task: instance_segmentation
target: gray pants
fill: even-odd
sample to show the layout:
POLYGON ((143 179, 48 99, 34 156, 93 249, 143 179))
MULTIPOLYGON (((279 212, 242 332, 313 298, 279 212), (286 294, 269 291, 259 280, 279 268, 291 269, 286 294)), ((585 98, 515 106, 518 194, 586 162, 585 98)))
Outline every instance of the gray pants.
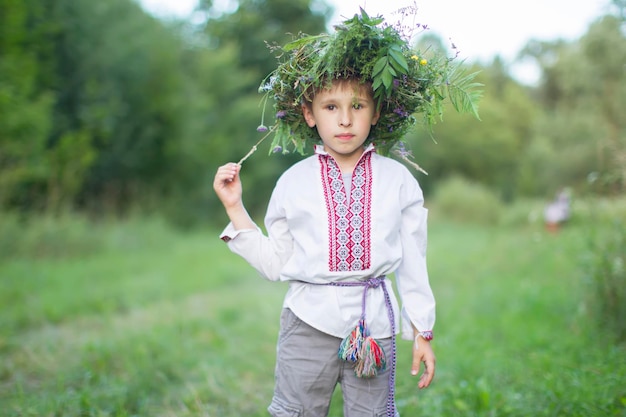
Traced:
MULTIPOLYGON (((359 378, 355 376, 352 364, 339 359, 338 350, 342 339, 331 336, 315 329, 302 321, 288 309, 282 309, 279 338, 277 348, 277 360, 275 372, 275 387, 273 399, 267 411, 274 417, 328 417, 330 401, 337 384, 340 384, 343 395, 345 417, 386 417, 386 407, 389 390, 389 375, 391 364, 374 378, 359 378)), ((391 338, 377 340, 386 352, 391 352, 391 338)))

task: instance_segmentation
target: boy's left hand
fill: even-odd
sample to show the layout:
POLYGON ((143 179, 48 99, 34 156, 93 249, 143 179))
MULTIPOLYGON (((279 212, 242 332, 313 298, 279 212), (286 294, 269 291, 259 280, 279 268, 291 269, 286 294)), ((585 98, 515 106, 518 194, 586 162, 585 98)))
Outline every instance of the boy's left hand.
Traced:
POLYGON ((422 336, 418 336, 413 347, 413 358, 411 374, 415 376, 419 374, 422 361, 425 365, 425 369, 419 379, 418 386, 421 389, 429 386, 435 374, 435 356, 430 341, 425 340, 422 336))

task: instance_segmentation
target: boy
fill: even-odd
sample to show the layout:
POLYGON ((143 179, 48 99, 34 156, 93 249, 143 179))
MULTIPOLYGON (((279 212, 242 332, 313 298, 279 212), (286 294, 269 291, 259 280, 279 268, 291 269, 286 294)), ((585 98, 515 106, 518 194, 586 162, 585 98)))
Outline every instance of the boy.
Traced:
POLYGON ((395 337, 398 329, 403 338, 414 340, 411 375, 419 375, 421 363, 426 364, 417 384, 419 388, 428 388, 435 374, 435 356, 430 343, 435 317, 435 303, 426 268, 427 213, 419 184, 403 164, 382 155, 398 142, 413 120, 413 112, 429 113, 438 108, 437 98, 425 99, 444 73, 428 67, 410 51, 407 44, 394 29, 380 27, 381 19, 372 19, 364 12, 345 22, 335 36, 303 38, 284 50, 292 55, 273 73, 264 89, 273 95, 277 109, 274 146, 295 143, 296 150, 302 150, 308 142, 315 142, 315 154, 293 165, 279 178, 270 198, 265 219, 266 237, 248 215, 242 201, 241 164, 229 163, 218 168, 213 186, 231 222, 221 235, 231 250, 245 258, 265 279, 290 282, 283 304, 277 348, 274 395, 268 410, 272 416, 327 416, 333 391, 341 383, 345 416, 399 416, 394 401, 396 352, 395 337), (389 278, 393 273, 402 305, 400 309, 389 278), (388 83, 390 74, 398 76, 388 83))

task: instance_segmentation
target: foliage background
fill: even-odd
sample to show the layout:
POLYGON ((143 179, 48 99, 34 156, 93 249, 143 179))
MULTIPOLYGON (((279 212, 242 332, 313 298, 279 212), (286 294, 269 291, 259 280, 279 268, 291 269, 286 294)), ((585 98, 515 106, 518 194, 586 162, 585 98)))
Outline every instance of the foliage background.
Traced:
MULTIPOLYGON (((259 138, 256 128, 260 120, 258 85, 275 64, 264 43, 290 41, 289 33, 323 31, 330 12, 322 3, 305 0, 242 0, 232 14, 216 14, 210 0, 200 3, 207 19, 201 22, 163 21, 148 15, 133 0, 0 0, 0 375, 0 416, 218 416, 263 415, 271 387, 277 313, 284 288, 264 284, 241 260, 228 253, 216 236, 227 219, 210 187, 217 166, 240 159, 259 138), (242 302, 254 313, 237 308, 242 302)), ((486 92, 480 104, 481 121, 448 111, 432 135, 417 128, 408 135, 416 160, 430 175, 417 174, 432 214, 429 260, 440 305, 437 350, 441 365, 434 390, 416 400, 408 378, 397 388, 406 414, 482 416, 624 416, 626 411, 624 344, 626 337, 626 206, 623 201, 626 182, 626 3, 615 0, 578 41, 529 42, 519 55, 539 63, 542 78, 536 87, 515 82, 501 59, 475 66, 486 92), (546 201, 563 188, 572 193, 572 217, 556 236, 543 230, 542 213, 546 201)), ((261 148, 242 170, 246 203, 255 219, 261 220, 274 180, 300 156, 265 156, 269 149, 261 148)), ((418 41, 445 50, 444 41, 425 33, 418 41)))
MULTIPOLYGON (((259 138, 255 129, 261 118, 259 84, 276 64, 265 43, 286 43, 294 33, 320 33, 331 10, 317 4, 313 12, 309 0, 243 0, 232 14, 216 14, 210 1, 200 3, 208 18, 200 23, 157 20, 130 0, 111 0, 97 4, 84 0, 0 0, 0 210, 30 213, 84 212, 92 216, 124 216, 131 212, 161 213, 177 224, 189 226, 210 221, 224 222, 209 184, 216 167, 228 160, 239 160, 259 138)), ((417 128, 408 135, 417 162, 431 175, 418 174, 428 196, 448 177, 461 176, 490 188, 504 203, 530 197, 549 198, 562 186, 583 193, 588 191, 587 180, 591 172, 598 182, 593 190, 607 196, 623 193, 625 185, 626 121, 622 111, 626 104, 626 45, 622 4, 613 1, 613 13, 598 18, 582 38, 574 42, 530 42, 519 56, 536 60, 543 73, 539 85, 530 88, 513 80, 498 56, 490 64, 470 69, 481 71, 478 80, 485 85, 485 95, 480 104, 481 123, 469 116, 448 111, 432 136, 417 128)), ((276 177, 299 158, 295 155, 267 157, 263 148, 243 169, 247 203, 253 213, 260 216, 276 177)), ((448 49, 441 40, 426 32, 418 40, 426 47, 448 49)))

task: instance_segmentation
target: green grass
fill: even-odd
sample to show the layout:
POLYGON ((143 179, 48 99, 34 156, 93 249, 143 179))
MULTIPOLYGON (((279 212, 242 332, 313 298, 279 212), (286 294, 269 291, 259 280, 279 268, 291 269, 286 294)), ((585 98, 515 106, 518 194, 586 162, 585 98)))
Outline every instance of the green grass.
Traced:
MULTIPOLYGON (((287 285, 263 281, 248 265, 227 250, 214 231, 203 230, 184 234, 173 232, 161 224, 132 222, 124 224, 101 225, 92 231, 105 239, 83 251, 73 248, 70 254, 43 250, 29 257, 18 251, 0 262, 0 416, 204 416, 217 417, 264 416, 272 394, 275 347, 281 303, 287 285)), ((626 416, 626 347, 591 322, 585 303, 587 290, 580 258, 587 251, 584 226, 575 224, 556 235, 546 233, 538 226, 490 228, 434 221, 429 230, 429 269, 438 304, 435 347, 438 362, 436 379, 429 389, 418 392, 416 379, 410 376, 410 342, 399 341, 397 400, 402 416, 626 416)), ((339 391, 333 401, 331 416, 342 416, 339 391)))

